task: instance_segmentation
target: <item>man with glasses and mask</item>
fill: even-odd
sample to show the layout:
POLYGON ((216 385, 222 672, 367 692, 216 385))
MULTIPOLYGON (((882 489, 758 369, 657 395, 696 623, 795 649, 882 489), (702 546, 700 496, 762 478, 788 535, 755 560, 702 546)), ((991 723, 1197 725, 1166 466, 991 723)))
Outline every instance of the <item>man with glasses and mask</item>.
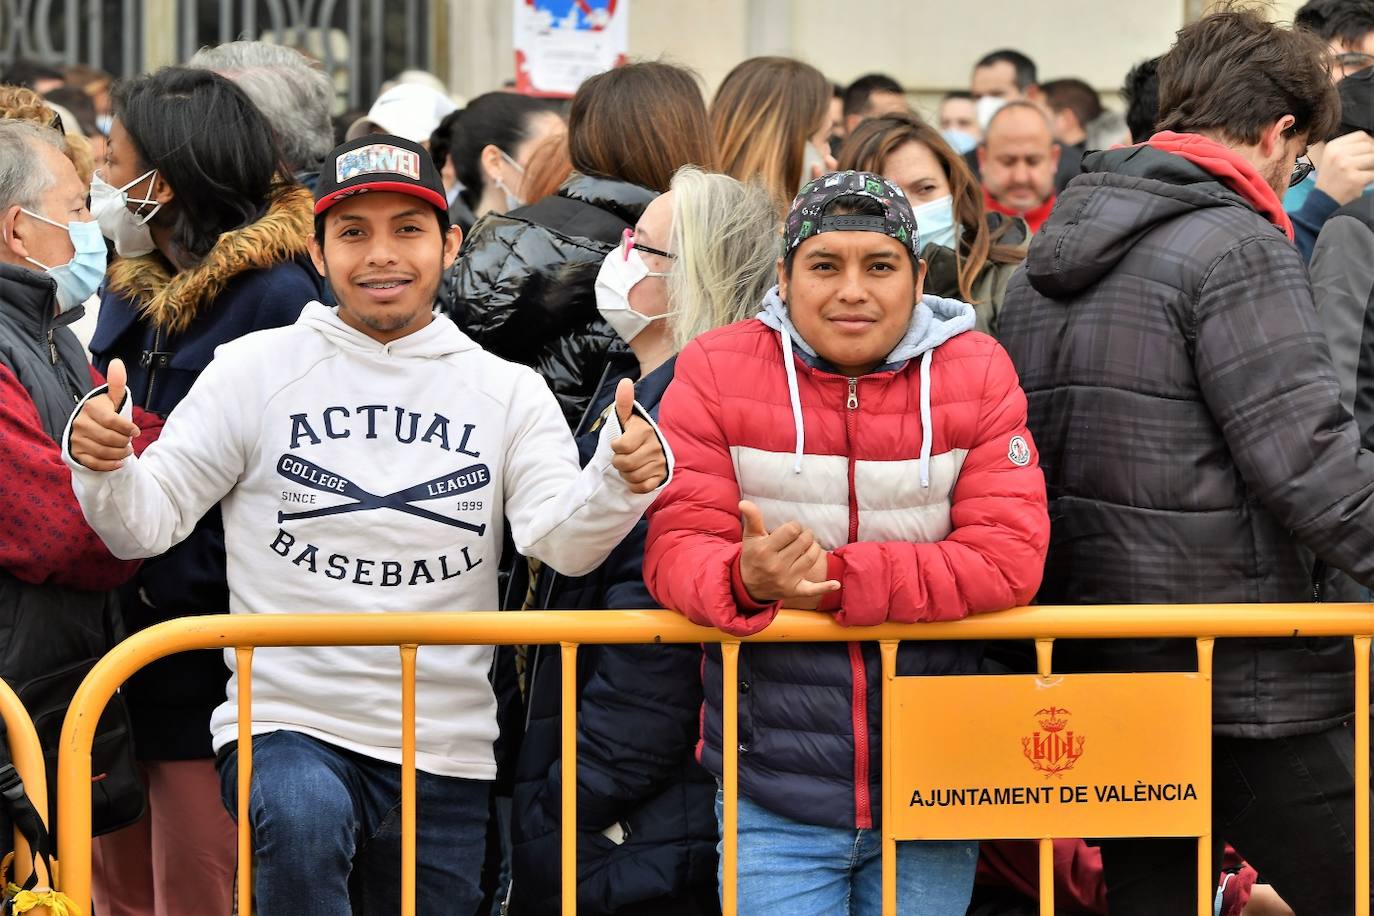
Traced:
MULTIPOLYGON (((1051 541, 1039 602, 1090 605, 1294 602, 1348 598, 1328 570, 1343 569, 1363 585, 1374 583, 1374 454, 1360 449, 1360 430, 1340 404, 1340 383, 1325 345, 1305 267, 1280 200, 1308 143, 1330 136, 1341 115, 1324 45, 1309 32, 1280 28, 1252 10, 1224 9, 1186 27, 1158 65, 1161 124, 1147 143, 1091 154, 1030 247, 1025 269, 1010 280, 1000 333, 1020 375, 1050 497, 1051 541)), ((1218 858, 1224 841, 1239 849, 1297 914, 1354 913, 1354 671, 1349 640, 1221 640, 1217 640, 1213 691, 1213 830, 1218 858)), ((1195 913, 1197 850, 1194 840, 1118 839, 1099 842, 1112 916, 1195 913)), ((1196 670, 1196 649, 1191 640, 1068 641, 1056 646, 1056 671, 1196 670)))
MULTIPOLYGON (((1293 222, 1296 243, 1306 259, 1311 259, 1319 231, 1337 210, 1357 200, 1374 181, 1374 138, 1364 128, 1332 138, 1313 137, 1309 157, 1314 169, 1284 197, 1284 204, 1293 222)), ((1295 14, 1294 27, 1311 33, 1325 42, 1329 53, 1331 78, 1334 82, 1374 80, 1374 0, 1311 0, 1295 14)))
MULTIPOLYGON (((83 305, 104 276, 107 251, 99 229, 86 209, 86 191, 65 151, 65 141, 58 131, 23 121, 0 119, 0 452, 5 458, 0 479, 0 621, 7 647, 0 674, 35 716, 61 715, 86 669, 112 647, 123 628, 112 590, 133 576, 139 564, 116 559, 88 525, 75 498, 57 442, 73 406, 97 377, 69 325, 83 314, 83 305)), ((138 817, 144 807, 122 698, 117 696, 98 733, 96 771, 108 773, 95 797, 95 832, 104 833, 138 817)), ((161 421, 140 411, 132 420, 141 429, 131 447, 138 453, 155 436, 161 421)), ((48 745, 50 774, 58 749, 48 745)), ((7 827, 0 846, 9 849, 7 827)))

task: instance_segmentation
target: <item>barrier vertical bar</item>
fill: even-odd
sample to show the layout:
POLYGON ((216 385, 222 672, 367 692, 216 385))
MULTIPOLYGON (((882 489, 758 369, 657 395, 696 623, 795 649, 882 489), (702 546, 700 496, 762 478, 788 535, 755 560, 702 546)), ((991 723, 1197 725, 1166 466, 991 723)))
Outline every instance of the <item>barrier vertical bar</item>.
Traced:
POLYGON ((414 916, 416 908, 416 664, 418 646, 413 643, 399 646, 401 659, 402 685, 401 853, 401 916, 414 916))
MULTIPOLYGON (((6 682, 0 680, 0 717, 3 721, 11 759, 27 794, 45 826, 49 826, 49 801, 43 753, 40 741, 27 711, 20 700, 6 682)), ((35 871, 39 887, 55 886, 42 861, 35 861, 27 841, 17 827, 13 832, 15 857, 12 878, 20 885, 35 871)))
POLYGON ((577 903, 576 845, 577 841, 576 789, 577 785, 577 643, 561 642, 561 681, 562 685, 561 708, 561 789, 562 817, 561 824, 562 912, 565 916, 575 916, 577 903))
POLYGON ((238 912, 251 912, 253 880, 252 872, 253 852, 250 807, 250 798, 253 761, 252 722, 252 667, 254 648, 250 646, 235 647, 238 722, 236 747, 238 843, 237 883, 238 912))
POLYGON ((1354 640, 1355 670, 1355 724, 1354 729, 1355 751, 1355 842, 1356 916, 1370 916, 1370 755, 1369 734, 1370 636, 1356 636, 1354 640))
MULTIPOLYGON (((1039 906, 1040 916, 1054 916, 1054 855, 1053 838, 1043 837, 1038 840, 1039 889, 1039 906)), ((1048 677, 1052 672, 1052 663, 1053 639, 1036 639, 1037 674, 1041 677, 1048 677)))
POLYGON ((897 857, 894 818, 894 793, 892 789, 893 755, 893 737, 895 733, 895 701, 893 697, 895 686, 897 655, 899 644, 896 640, 882 640, 880 646, 882 681, 882 779, 881 783, 883 828, 882 833, 882 916, 897 916, 897 857))
POLYGON ((738 662, 740 643, 723 641, 720 645, 723 673, 722 706, 722 789, 723 793, 722 854, 723 883, 722 892, 722 916, 738 916, 738 757, 739 747, 738 724, 738 662))
MULTIPOLYGON (((1214 909, 1214 899, 1217 883, 1217 874, 1213 871, 1212 856, 1212 838, 1210 806, 1212 802, 1211 774, 1212 770, 1212 745, 1209 739, 1205 749, 1203 776, 1209 780, 1207 795, 1208 811, 1208 832, 1198 839, 1198 889, 1197 908, 1198 916, 1212 916, 1214 909)), ((1197 638, 1198 672, 1210 685, 1213 674, 1213 663, 1214 639, 1210 638, 1197 638)), ((1207 721, 1212 722, 1211 692, 1210 687, 1206 692, 1208 710, 1207 721)))

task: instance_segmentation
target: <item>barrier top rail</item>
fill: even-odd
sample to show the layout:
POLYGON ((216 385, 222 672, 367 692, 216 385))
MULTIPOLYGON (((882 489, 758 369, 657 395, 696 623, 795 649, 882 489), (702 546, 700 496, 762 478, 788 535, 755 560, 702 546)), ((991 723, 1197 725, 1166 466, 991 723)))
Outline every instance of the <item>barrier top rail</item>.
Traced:
MULTIPOLYGON (((585 644, 718 643, 726 645, 727 706, 732 706, 731 675, 740 642, 847 642, 856 639, 890 644, 905 640, 1037 640, 1044 648, 1054 639, 1232 638, 1237 637, 1367 637, 1374 632, 1374 604, 1266 604, 1262 605, 1162 605, 1029 607, 941 623, 841 627, 831 616, 815 612, 783 611, 765 630, 745 638, 693 624, 672 611, 570 611, 330 614, 266 614, 193 617, 162 623, 125 640, 98 663, 79 687, 63 726, 58 779, 59 858, 62 863, 62 889, 82 905, 90 899, 90 755, 95 726, 105 705, 129 676, 157 658, 192 649, 236 648, 242 663, 251 660, 251 647, 341 645, 402 647, 402 668, 408 668, 408 772, 413 766, 413 686, 415 645, 471 644, 476 645, 561 644, 565 655, 575 657, 576 647, 585 644)), ((725 759, 727 796, 734 796, 734 754, 725 759)), ((403 911, 413 912, 413 877, 402 890, 403 911)), ((565 720, 575 711, 575 685, 564 697, 565 720)), ((566 762, 565 795, 571 795, 575 758, 566 762)), ((575 831, 564 831, 565 857, 570 862, 575 831)), ((727 707, 725 739, 729 746, 735 717, 727 707)), ((727 837, 726 859, 734 861, 733 837, 727 837)), ((727 885, 727 912, 732 910, 734 888, 727 885)), ((565 721, 565 757, 573 727, 565 721)), ((250 696, 241 692, 240 705, 246 707, 250 696)), ((240 732, 246 735, 247 719, 241 720, 240 732)))

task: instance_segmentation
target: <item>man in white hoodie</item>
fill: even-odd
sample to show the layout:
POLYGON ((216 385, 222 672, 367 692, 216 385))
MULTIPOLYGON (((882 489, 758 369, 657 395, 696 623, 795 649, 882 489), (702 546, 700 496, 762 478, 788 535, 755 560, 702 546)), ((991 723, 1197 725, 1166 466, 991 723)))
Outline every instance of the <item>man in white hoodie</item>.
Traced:
MULTIPOLYGON (((326 161, 317 192, 314 259, 339 304, 336 310, 312 302, 292 327, 253 334, 222 347, 151 449, 135 460, 128 450, 133 428, 123 394, 123 366, 111 364, 110 385, 87 396, 68 427, 63 446, 78 498, 93 527, 118 557, 156 556, 181 539, 211 505, 222 504, 233 613, 444 611, 497 607, 497 563, 506 522, 519 550, 570 576, 594 569, 631 528, 671 474, 671 457, 625 381, 592 461, 583 470, 557 403, 539 375, 484 351, 432 308, 441 273, 456 257, 462 233, 448 224, 445 192, 430 157, 416 143, 373 134, 337 148, 326 161)), ((259 907, 297 915, 395 911, 399 882, 400 682, 398 652, 386 647, 261 648, 254 661, 254 771, 250 803, 259 907)), ((488 680, 489 646, 433 646, 419 651, 417 672, 418 902, 421 912, 467 914, 476 906, 496 733, 495 702, 488 680)), ((211 723, 226 806, 236 814, 236 676, 211 723)))

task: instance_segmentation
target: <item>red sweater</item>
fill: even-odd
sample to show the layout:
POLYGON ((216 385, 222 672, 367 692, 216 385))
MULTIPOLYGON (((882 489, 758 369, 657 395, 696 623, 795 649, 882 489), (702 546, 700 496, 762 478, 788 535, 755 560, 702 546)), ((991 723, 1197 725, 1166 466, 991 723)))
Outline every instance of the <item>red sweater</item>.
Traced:
MULTIPOLYGON (((31 396, 8 367, 0 366, 0 451, 5 465, 0 477, 0 505, 5 506, 4 524, 0 524, 0 566, 18 579, 35 585, 48 583, 95 591, 112 589, 132 577, 140 562, 116 560, 86 522, 72 489, 70 471, 64 464, 58 444, 46 433, 31 396)), ((137 454, 158 437, 163 420, 135 408, 134 421, 142 433, 133 445, 137 454)), ((92 378, 96 385, 104 385, 104 379, 92 368, 92 378)))

